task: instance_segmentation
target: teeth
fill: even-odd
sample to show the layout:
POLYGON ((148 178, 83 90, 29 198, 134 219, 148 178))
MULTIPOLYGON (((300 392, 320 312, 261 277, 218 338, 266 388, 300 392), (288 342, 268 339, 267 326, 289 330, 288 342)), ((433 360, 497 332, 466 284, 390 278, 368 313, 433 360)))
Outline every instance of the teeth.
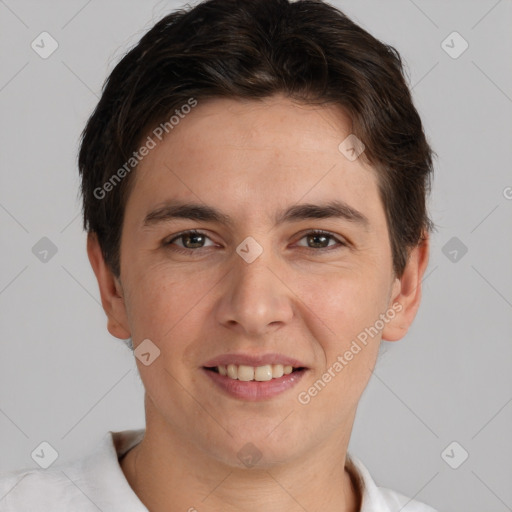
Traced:
POLYGON ((227 376, 232 379, 235 379, 236 381, 238 374, 238 370, 235 364, 229 364, 227 367, 227 376))
POLYGON ((238 368, 238 375, 237 373, 238 380, 245 381, 249 381, 254 380, 255 372, 254 368, 249 366, 241 365, 239 365, 238 368))
POLYGON ((293 369, 292 365, 284 365, 278 364, 255 367, 230 364, 226 366, 224 365, 217 366, 217 370, 219 374, 235 380, 246 381, 268 381, 274 378, 279 378, 283 376, 292 373, 293 369))
POLYGON ((273 365, 272 368, 272 377, 275 378, 279 378, 283 376, 284 374, 284 369, 283 365, 273 365))
POLYGON ((254 379, 257 381, 268 381, 272 379, 273 373, 272 366, 270 365, 267 365, 255 368, 254 373, 254 379))

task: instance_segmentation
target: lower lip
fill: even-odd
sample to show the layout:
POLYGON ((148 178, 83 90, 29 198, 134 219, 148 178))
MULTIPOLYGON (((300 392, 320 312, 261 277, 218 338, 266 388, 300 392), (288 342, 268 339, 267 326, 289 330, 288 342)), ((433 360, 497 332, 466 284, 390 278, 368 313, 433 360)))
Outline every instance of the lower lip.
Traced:
POLYGON ((216 372, 202 368, 202 369, 212 381, 230 396, 249 401, 260 401, 272 398, 294 387, 300 381, 307 370, 305 369, 299 370, 283 376, 279 378, 272 379, 268 381, 244 381, 236 380, 223 376, 216 372))

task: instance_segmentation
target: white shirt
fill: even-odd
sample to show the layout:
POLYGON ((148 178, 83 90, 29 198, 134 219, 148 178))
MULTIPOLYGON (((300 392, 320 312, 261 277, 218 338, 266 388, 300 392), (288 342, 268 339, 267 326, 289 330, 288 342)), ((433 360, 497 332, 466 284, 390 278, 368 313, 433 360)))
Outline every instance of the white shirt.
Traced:
MULTIPOLYGON (((130 449, 141 441, 145 433, 145 429, 116 432, 111 431, 107 432, 96 449, 85 457, 61 464, 55 463, 47 469, 22 469, 0 474, 0 512, 149 512, 127 482, 118 460, 130 449)), ((360 512, 436 512, 433 508, 388 489, 377 487, 369 473, 360 460, 351 455, 350 456, 364 482, 363 504, 360 512)))

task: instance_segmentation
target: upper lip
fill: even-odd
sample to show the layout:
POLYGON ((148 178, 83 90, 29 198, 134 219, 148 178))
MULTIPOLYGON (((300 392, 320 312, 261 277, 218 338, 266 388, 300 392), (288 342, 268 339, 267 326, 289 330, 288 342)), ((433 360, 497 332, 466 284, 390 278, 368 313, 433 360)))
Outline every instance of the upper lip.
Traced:
POLYGON ((226 354, 220 355, 204 363, 203 367, 209 367, 226 366, 230 364, 257 367, 272 364, 290 365, 296 368, 306 368, 306 366, 298 360, 278 353, 269 353, 257 355, 244 354, 240 353, 230 353, 226 354))

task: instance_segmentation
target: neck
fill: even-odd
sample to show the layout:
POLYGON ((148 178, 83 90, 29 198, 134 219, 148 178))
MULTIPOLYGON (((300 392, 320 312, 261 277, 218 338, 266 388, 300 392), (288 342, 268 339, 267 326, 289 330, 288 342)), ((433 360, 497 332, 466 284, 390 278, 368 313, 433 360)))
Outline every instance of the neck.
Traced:
POLYGON ((291 512, 317 511, 328 512, 356 512, 360 511, 361 491, 354 466, 346 462, 346 449, 350 432, 343 435, 335 431, 332 442, 322 443, 323 447, 316 447, 313 453, 305 453, 290 462, 271 465, 262 469, 256 467, 246 468, 229 465, 210 456, 196 446, 165 427, 163 422, 152 416, 147 419, 146 435, 143 440, 122 458, 121 467, 131 487, 145 506, 152 512, 186 511, 193 512, 233 512, 241 510, 255 512, 263 509, 267 512, 280 512, 284 510, 291 512))

